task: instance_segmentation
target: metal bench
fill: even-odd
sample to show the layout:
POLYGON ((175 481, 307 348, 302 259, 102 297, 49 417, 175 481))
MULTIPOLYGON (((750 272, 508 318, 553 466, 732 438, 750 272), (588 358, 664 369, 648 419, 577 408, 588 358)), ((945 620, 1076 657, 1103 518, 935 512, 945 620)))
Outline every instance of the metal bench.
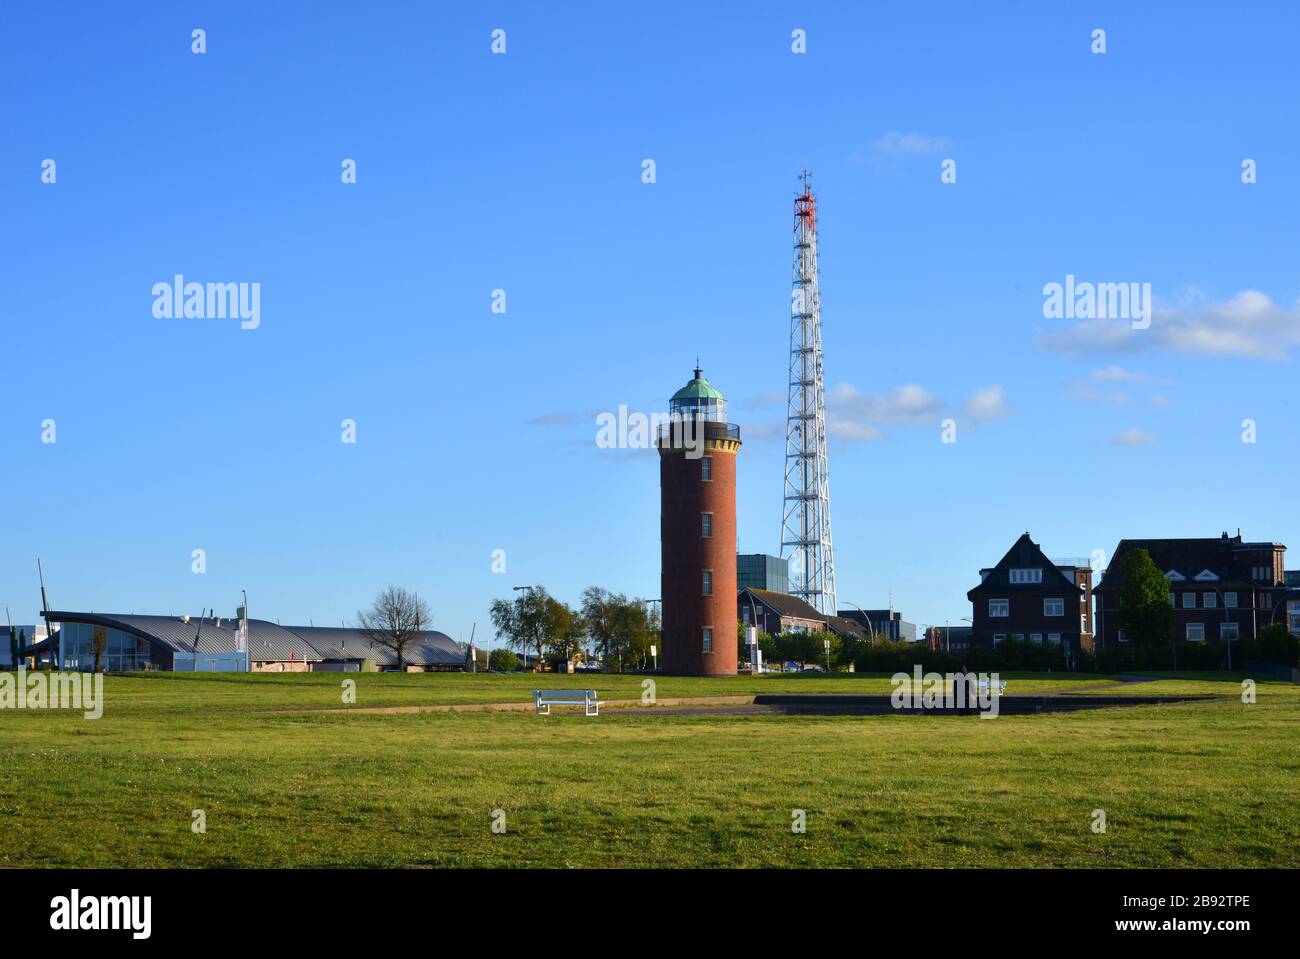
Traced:
POLYGON ((598 700, 596 691, 588 689, 563 689, 541 690, 534 690, 535 709, 538 715, 550 715, 551 706, 582 706, 586 716, 598 716, 600 706, 605 703, 598 700))

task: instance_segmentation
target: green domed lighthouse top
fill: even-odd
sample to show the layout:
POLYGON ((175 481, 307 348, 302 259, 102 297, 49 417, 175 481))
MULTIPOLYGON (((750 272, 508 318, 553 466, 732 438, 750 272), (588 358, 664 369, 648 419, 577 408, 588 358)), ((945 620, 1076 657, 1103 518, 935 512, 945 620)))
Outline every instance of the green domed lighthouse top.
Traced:
POLYGON ((671 397, 669 407, 670 413, 718 422, 727 422, 726 401, 724 395, 703 378, 701 369, 697 366, 694 370, 694 377, 671 397))
POLYGON ((688 399, 710 399, 725 402, 724 395, 703 378, 701 369, 697 367, 694 371, 694 378, 672 396, 673 401, 688 399))

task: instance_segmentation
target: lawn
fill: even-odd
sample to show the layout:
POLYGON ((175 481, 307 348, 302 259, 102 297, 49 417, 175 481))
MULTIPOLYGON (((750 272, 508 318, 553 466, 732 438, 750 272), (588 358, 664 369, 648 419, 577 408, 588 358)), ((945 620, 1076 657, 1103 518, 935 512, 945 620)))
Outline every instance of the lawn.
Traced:
MULTIPOLYGON (((571 712, 544 718, 513 712, 346 714, 338 697, 342 678, 357 678, 359 706, 524 701, 542 676, 308 675, 107 677, 104 718, 92 722, 65 711, 0 711, 0 866, 1092 866, 1300 866, 1300 687, 1260 679, 1256 706, 1240 703, 1240 676, 1218 674, 1124 686, 1133 693, 1215 692, 1231 697, 1215 702, 997 718, 911 717, 670 716, 639 709, 612 711, 590 719, 571 712), (791 833, 792 810, 805 810, 807 832, 791 833), (1106 810, 1106 833, 1092 832, 1093 809, 1106 810), (192 812, 206 813, 206 833, 191 832, 192 812), (505 833, 491 832, 495 809, 505 810, 505 833)), ((660 698, 774 691, 887 692, 886 677, 659 678, 660 698)), ((1088 691, 1114 679, 1009 673, 1008 691, 1088 691)), ((641 677, 544 677, 545 685, 594 685, 605 698, 638 698, 641 677)))

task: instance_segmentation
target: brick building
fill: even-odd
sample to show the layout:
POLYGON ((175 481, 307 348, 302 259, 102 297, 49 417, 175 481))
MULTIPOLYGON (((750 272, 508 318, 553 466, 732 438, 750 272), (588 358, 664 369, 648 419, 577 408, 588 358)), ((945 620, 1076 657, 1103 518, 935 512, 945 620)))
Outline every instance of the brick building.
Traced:
POLYGON ((981 583, 967 592, 973 608, 970 644, 976 648, 994 646, 1012 637, 1042 644, 1062 645, 1074 651, 1091 649, 1093 642, 1091 571, 1087 565, 1070 563, 1062 567, 1050 560, 1026 531, 995 566, 981 570, 981 583))
POLYGON ((1126 556, 1144 548, 1169 582, 1169 601, 1174 610, 1174 637, 1177 642, 1196 643, 1252 638, 1269 623, 1286 622, 1287 588, 1284 569, 1285 545, 1273 542, 1244 542, 1239 532, 1233 538, 1225 532, 1218 538, 1148 539, 1121 540, 1096 590, 1099 649, 1115 648, 1125 641, 1118 624, 1119 598, 1123 582, 1121 567, 1126 556))

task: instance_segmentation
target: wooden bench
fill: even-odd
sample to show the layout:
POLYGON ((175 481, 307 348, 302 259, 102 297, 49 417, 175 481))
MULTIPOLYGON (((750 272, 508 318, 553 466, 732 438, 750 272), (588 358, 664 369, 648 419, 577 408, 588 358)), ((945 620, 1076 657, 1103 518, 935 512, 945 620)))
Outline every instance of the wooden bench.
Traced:
POLYGON ((596 691, 587 689, 563 689, 541 690, 534 690, 535 709, 538 715, 550 715, 551 706, 582 706, 586 716, 598 716, 600 706, 605 703, 598 700, 596 691))

